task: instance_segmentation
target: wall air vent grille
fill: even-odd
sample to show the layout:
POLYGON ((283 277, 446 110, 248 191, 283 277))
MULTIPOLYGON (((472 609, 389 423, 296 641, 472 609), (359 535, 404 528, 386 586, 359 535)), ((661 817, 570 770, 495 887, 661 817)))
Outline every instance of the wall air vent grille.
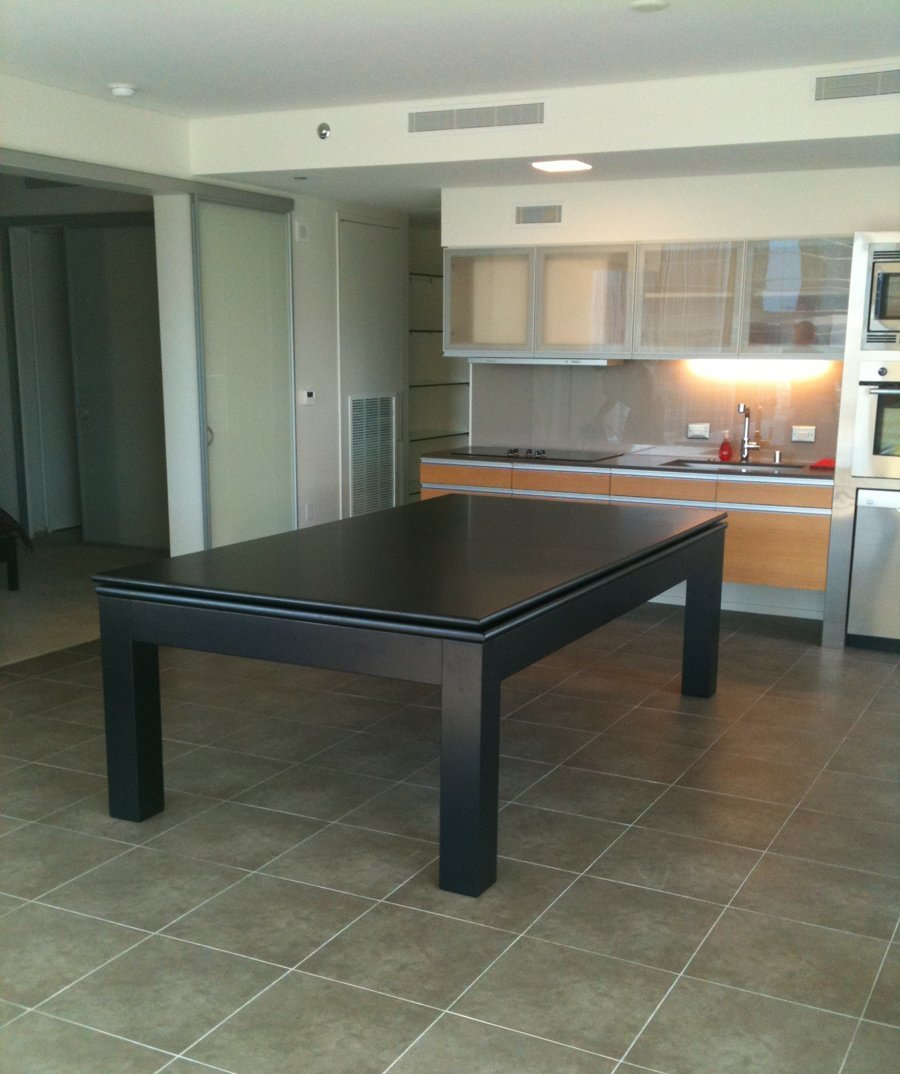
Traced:
POLYGON ((560 223, 562 219, 562 205, 535 205, 531 206, 516 206, 515 224, 537 224, 560 223))
POLYGON ((873 263, 886 262, 894 262, 900 260, 900 249, 884 249, 882 250, 874 250, 872 253, 872 259, 873 263))
POLYGON ((350 515, 358 515, 396 505, 396 396, 378 396, 374 397, 349 397, 350 414, 350 515))
POLYGON ((844 75, 827 76, 816 78, 815 99, 819 101, 900 93, 900 69, 882 70, 883 71, 862 72, 844 75))
POLYGON ((413 133, 520 125, 542 124, 544 120, 544 106, 542 102, 519 104, 412 112, 408 114, 408 132, 413 133))

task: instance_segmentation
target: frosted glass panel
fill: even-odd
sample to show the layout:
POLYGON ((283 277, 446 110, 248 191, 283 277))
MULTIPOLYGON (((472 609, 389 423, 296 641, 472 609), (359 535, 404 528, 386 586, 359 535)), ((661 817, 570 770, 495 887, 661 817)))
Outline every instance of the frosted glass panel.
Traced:
POLYGON ((292 370, 289 220, 288 215, 200 201, 197 209, 207 446, 208 544, 213 547, 285 531, 296 527, 294 444, 294 399, 292 370))
POLYGON ((633 247, 584 247, 540 252, 538 265, 540 305, 538 320, 540 336, 537 342, 537 350, 628 351, 631 346, 631 298, 633 267, 633 247))
POLYGON ((845 344, 850 268, 853 238, 842 239, 783 239, 748 243, 747 314, 742 343, 744 350, 831 351, 842 353, 845 344))
POLYGON ((449 331, 445 343, 446 349, 529 350, 531 346, 532 280, 533 256, 531 250, 522 252, 451 253, 448 264, 449 292, 449 331))
POLYGON ((640 246, 637 348, 642 351, 683 352, 686 357, 699 352, 737 352, 738 278, 742 247, 740 243, 718 243, 689 243, 640 246))

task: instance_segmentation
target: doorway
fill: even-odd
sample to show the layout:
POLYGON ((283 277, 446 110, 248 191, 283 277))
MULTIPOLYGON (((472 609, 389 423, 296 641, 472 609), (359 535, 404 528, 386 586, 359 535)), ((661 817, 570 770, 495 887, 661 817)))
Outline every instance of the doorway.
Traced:
POLYGON ((12 371, 18 383, 19 444, 11 445, 12 428, 3 430, 4 450, 15 447, 21 458, 18 504, 24 526, 34 535, 76 534, 85 543, 164 550, 169 542, 156 272, 152 213, 123 218, 94 214, 9 224, 11 313, 15 342, 12 371))

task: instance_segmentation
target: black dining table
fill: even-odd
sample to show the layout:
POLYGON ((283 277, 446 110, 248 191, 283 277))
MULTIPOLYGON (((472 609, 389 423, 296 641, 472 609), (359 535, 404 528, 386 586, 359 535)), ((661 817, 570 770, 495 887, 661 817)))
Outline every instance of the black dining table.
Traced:
POLYGON ((441 687, 439 886, 446 890, 476 897, 496 881, 501 681, 680 582, 685 584, 681 690, 689 696, 710 697, 716 687, 725 513, 699 508, 451 494, 316 526, 106 572, 94 577, 99 603, 110 814, 138 822, 164 809, 158 646, 162 645, 409 680, 441 687))

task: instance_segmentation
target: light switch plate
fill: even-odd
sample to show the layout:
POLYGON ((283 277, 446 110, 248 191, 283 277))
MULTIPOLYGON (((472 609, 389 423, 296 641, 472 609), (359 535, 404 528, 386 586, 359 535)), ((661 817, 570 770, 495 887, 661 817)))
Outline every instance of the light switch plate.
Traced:
POLYGON ((709 423, 688 423, 687 430, 687 439, 709 439, 710 433, 710 427, 709 423))
POLYGON ((816 430, 816 426, 806 426, 796 425, 792 427, 791 442, 811 443, 815 443, 816 430))

